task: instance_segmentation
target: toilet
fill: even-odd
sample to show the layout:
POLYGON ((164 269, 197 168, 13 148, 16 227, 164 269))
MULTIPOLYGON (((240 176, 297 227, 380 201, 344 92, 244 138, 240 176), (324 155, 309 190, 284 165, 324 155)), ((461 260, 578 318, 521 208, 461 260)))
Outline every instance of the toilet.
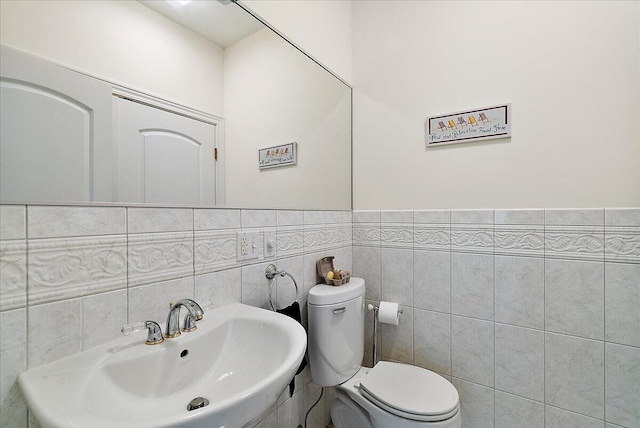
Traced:
POLYGON ((317 384, 323 386, 337 386, 336 393, 337 397, 331 407, 331 416, 335 428, 461 428, 461 421, 458 392, 450 382, 436 373, 414 366, 390 362, 380 362, 373 368, 361 367, 364 351, 365 283, 362 278, 353 277, 349 283, 339 286, 320 284, 310 289, 308 297, 308 353, 312 379, 317 384))

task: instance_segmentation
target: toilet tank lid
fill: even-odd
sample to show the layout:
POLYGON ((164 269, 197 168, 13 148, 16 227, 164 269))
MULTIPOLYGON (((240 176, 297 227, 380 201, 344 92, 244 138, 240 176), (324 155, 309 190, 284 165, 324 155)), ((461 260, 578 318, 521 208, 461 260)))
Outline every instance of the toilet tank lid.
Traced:
POLYGON ((362 278, 352 277, 349 283, 338 286, 319 284, 310 289, 308 296, 308 303, 311 305, 315 305, 319 306, 330 305, 348 301, 363 295, 365 291, 365 283, 362 278))

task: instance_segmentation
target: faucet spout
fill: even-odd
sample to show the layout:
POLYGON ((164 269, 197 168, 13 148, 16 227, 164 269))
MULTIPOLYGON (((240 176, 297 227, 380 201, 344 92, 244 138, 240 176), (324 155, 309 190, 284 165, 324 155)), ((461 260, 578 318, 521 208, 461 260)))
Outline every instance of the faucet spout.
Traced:
MULTIPOLYGON (((180 308, 185 307, 188 311, 190 317, 194 320, 202 320, 204 312, 198 303, 197 303, 191 299, 183 299, 173 304, 167 317, 165 338, 173 338, 178 337, 181 333, 179 322, 180 308)), ((190 330, 195 330, 195 322, 191 328, 190 330)))

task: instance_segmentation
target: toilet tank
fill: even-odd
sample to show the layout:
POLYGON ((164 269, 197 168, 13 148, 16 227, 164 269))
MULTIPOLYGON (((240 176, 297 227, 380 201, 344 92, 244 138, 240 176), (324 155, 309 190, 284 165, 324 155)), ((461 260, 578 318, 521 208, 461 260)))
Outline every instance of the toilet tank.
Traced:
POLYGON ((360 369, 364 350, 364 301, 365 283, 362 278, 352 277, 349 283, 339 286, 333 286, 322 284, 317 285, 309 291, 308 300, 308 353, 312 379, 317 384, 321 386, 331 386, 340 384, 350 378, 360 369))

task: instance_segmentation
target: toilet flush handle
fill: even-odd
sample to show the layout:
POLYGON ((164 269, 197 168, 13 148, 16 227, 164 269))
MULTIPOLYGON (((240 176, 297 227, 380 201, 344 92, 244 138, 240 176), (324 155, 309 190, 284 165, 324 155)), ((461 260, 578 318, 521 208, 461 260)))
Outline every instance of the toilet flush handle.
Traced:
POLYGON ((342 307, 340 308, 334 309, 333 312, 334 314, 338 314, 346 312, 346 307, 342 307))

